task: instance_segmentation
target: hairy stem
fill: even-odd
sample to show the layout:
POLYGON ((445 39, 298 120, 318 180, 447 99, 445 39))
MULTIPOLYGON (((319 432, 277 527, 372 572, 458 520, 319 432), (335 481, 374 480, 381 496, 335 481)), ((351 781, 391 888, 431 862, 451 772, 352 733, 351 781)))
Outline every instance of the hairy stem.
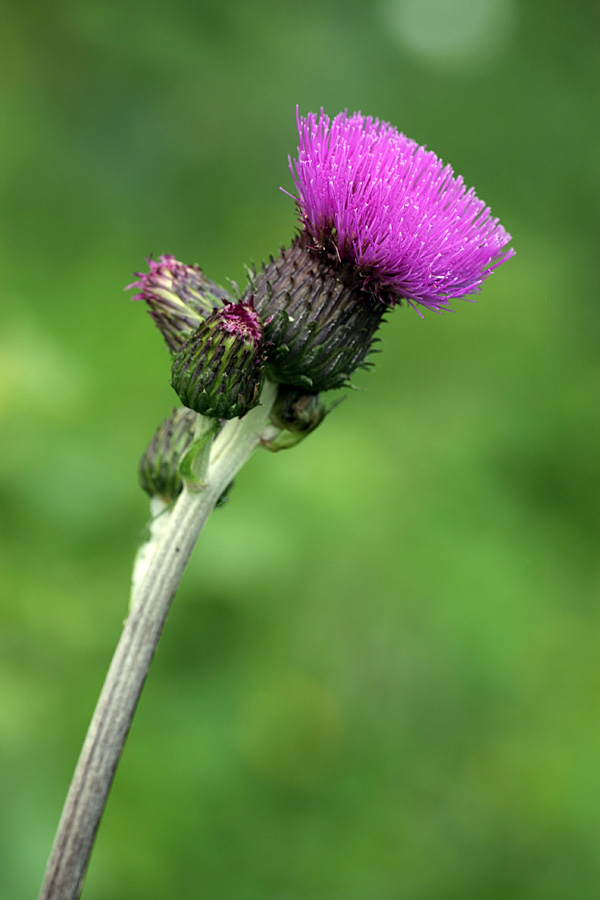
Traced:
POLYGON ((156 547, 150 553, 103 687, 72 779, 41 890, 40 900, 77 900, 80 895, 94 840, 118 763, 153 656, 174 595, 197 538, 221 494, 261 441, 272 437, 273 429, 268 422, 276 391, 275 385, 267 384, 260 405, 240 419, 228 422, 208 449, 205 460, 199 460, 200 468, 207 470, 202 489, 184 487, 163 528, 158 531, 156 547))

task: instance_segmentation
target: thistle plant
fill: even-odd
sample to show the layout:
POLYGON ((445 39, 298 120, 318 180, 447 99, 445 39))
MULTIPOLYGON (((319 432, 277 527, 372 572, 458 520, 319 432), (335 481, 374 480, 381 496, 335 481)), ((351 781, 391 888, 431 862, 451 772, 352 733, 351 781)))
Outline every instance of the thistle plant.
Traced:
POLYGON ((435 155, 379 119, 342 113, 331 120, 324 112, 298 117, 299 148, 290 164, 299 229, 291 244, 259 269, 249 271, 249 286, 237 300, 209 279, 197 265, 185 265, 169 254, 148 262, 148 272, 136 274, 136 299, 144 300, 171 353, 171 383, 182 405, 161 424, 141 460, 139 481, 152 500, 149 535, 135 559, 129 613, 102 690, 71 785, 41 891, 42 900, 75 900, 79 897, 96 832, 135 709, 171 602, 194 545, 212 510, 222 501, 236 475, 258 447, 274 451, 294 446, 321 425, 332 406, 321 394, 350 384, 354 371, 366 365, 384 315, 401 305, 443 313, 454 299, 472 299, 495 269, 514 255, 509 236, 484 203, 435 155))

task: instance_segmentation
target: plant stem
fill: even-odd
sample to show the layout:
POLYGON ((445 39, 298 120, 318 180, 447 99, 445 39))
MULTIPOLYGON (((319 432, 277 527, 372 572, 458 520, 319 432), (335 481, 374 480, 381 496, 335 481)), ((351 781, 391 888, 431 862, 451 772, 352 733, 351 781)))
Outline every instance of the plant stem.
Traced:
POLYGON ((199 464, 207 470, 201 490, 190 490, 186 485, 168 517, 168 521, 158 533, 157 545, 135 590, 135 597, 107 675, 76 767, 57 832, 41 891, 40 900, 78 900, 95 837, 112 782, 150 665, 175 592, 198 536, 221 494, 261 441, 272 437, 274 429, 267 423, 276 393, 275 386, 267 382, 259 406, 240 419, 232 420, 225 425, 199 464))

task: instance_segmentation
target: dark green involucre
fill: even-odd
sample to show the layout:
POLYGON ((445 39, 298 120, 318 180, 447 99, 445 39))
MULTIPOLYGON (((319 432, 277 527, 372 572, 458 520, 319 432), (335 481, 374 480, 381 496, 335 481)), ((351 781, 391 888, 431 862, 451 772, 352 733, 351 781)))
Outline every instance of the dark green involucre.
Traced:
POLYGON ((205 416, 221 419, 239 418, 258 404, 264 378, 264 358, 261 320, 250 302, 230 303, 210 314, 173 358, 171 384, 185 406, 205 416))
POLYGON ((376 339, 375 334, 389 305, 371 291, 363 288, 355 269, 343 264, 329 252, 316 247, 307 233, 303 231, 288 249, 284 249, 257 273, 253 274, 247 291, 262 319, 267 350, 267 370, 270 378, 284 384, 294 385, 314 392, 325 391, 347 385, 352 374, 358 367, 367 365, 365 361, 376 339))

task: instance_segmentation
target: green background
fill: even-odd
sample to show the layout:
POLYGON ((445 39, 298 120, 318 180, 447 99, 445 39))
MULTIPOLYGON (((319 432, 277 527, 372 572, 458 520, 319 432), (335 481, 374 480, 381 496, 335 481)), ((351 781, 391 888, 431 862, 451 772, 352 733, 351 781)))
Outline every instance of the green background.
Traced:
POLYGON ((122 291, 150 253, 172 252, 218 281, 244 281, 244 263, 261 260, 291 238, 296 224, 286 160, 298 144, 294 111, 356 109, 389 121, 451 163, 491 206, 513 236, 517 255, 489 280, 475 306, 458 301, 453 315, 419 317, 408 308, 390 315, 376 369, 355 376, 359 387, 309 440, 288 454, 257 453, 240 475, 228 506, 214 515, 196 550, 166 627, 104 816, 84 892, 85 900, 221 898, 225 900, 447 900, 471 898, 590 899, 600 896, 599 362, 597 281, 599 164, 597 4, 583 0, 422 0, 263 2, 16 0, 1 5, 0 104, 0 503, 0 897, 14 900, 36 896, 74 763, 126 611, 132 556, 147 517, 147 502, 136 482, 137 459, 173 403, 167 354, 143 307, 122 291))

